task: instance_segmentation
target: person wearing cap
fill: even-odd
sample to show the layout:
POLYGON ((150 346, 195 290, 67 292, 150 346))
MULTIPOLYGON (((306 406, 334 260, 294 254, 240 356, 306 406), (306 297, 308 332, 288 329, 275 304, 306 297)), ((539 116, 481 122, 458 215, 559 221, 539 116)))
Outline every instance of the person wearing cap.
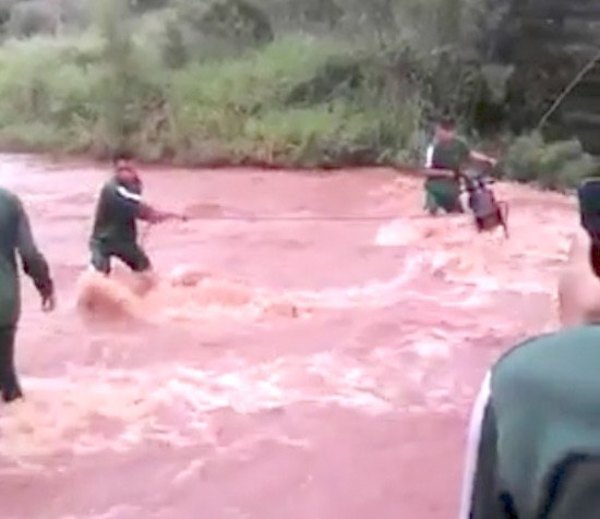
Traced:
POLYGON ((36 245, 26 211, 19 197, 6 189, 0 188, 0 392, 4 402, 9 403, 24 397, 17 375, 14 362, 14 347, 21 307, 17 255, 19 256, 24 271, 32 280, 41 297, 43 311, 48 312, 53 310, 55 306, 54 286, 47 261, 36 245))
POLYGON ((567 263, 559 281, 559 301, 562 329, 524 341, 504 355, 488 372, 473 408, 468 439, 460 519, 596 519, 600 516, 600 346, 600 270, 594 266, 600 245, 600 180, 590 180, 581 184, 578 191, 582 230, 575 235, 567 263))
POLYGON ((141 179, 133 164, 131 155, 125 152, 119 152, 113 157, 114 174, 103 186, 97 203, 92 233, 90 240, 91 265, 94 270, 104 275, 109 275, 111 271, 111 258, 117 258, 139 276, 142 284, 141 291, 147 291, 154 283, 151 261, 137 240, 137 220, 143 220, 152 224, 158 223, 171 219, 183 219, 183 217, 174 213, 158 210, 143 201, 142 196, 143 187, 141 179))
POLYGON ((496 165, 496 160, 484 154, 471 150, 465 141, 457 135, 456 123, 452 118, 444 117, 436 123, 434 140, 427 150, 425 164, 425 172, 426 178, 424 186, 425 194, 425 208, 431 215, 435 215, 440 210, 450 213, 464 213, 460 198, 460 184, 461 170, 469 159, 486 162, 492 165, 496 165))

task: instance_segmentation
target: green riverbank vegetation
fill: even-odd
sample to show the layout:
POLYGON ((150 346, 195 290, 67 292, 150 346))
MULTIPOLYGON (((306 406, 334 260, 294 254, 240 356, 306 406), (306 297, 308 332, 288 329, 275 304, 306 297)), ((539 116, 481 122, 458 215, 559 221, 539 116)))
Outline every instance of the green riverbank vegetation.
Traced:
POLYGON ((431 121, 442 112, 456 115, 465 133, 475 142, 501 144, 506 157, 500 170, 517 181, 537 181, 550 189, 572 184, 597 169, 597 164, 571 136, 543 136, 532 129, 580 63, 566 63, 551 86, 531 97, 522 95, 542 81, 534 77, 526 84, 519 63, 497 57, 505 38, 516 39, 507 2, 492 0, 203 0, 0 0, 0 147, 12 151, 88 154, 102 159, 118 148, 128 147, 145 160, 198 166, 237 165, 249 164, 284 167, 333 167, 384 164, 411 164, 421 160, 431 121))

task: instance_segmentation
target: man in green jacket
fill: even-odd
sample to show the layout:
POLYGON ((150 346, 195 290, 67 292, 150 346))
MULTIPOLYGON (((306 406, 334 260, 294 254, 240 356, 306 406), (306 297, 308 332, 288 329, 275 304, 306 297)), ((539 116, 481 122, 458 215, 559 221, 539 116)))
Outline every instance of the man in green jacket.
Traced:
POLYGON ((18 252, 25 273, 31 277, 42 299, 42 310, 47 311, 53 310, 55 305, 54 289, 47 262, 36 246, 31 230, 28 217, 19 198, 8 190, 0 188, 0 390, 3 401, 7 403, 15 401, 23 396, 14 365, 14 348, 16 332, 21 308, 18 269, 16 256, 18 252))
POLYGON ((132 162, 132 157, 127 153, 120 152, 114 158, 114 175, 102 188, 96 210, 92 235, 90 240, 91 262, 93 269, 105 275, 109 275, 111 270, 111 258, 115 257, 120 260, 141 277, 143 292, 155 284, 150 260, 137 240, 137 220, 143 220, 153 224, 162 222, 169 219, 185 219, 174 213, 159 211, 142 201, 142 182, 132 162))
POLYGON ((578 235, 559 286, 560 308, 565 329, 531 339, 511 350, 496 363, 486 376, 473 410, 469 434, 460 519, 596 519, 600 516, 600 274, 594 267, 594 249, 600 241, 600 181, 596 179, 580 185, 579 197, 582 225, 588 235, 587 240, 578 235))
POLYGON ((597 519, 600 515, 600 341, 600 325, 584 325, 529 340, 511 351, 498 362, 487 375, 472 414, 467 450, 467 457, 460 519, 597 519))
POLYGON ((483 161, 495 166, 496 160, 484 154, 471 150, 464 140, 458 137, 455 122, 450 118, 443 118, 436 125, 434 141, 427 149, 425 168, 426 179, 424 187, 426 196, 425 207, 430 214, 434 215, 441 209, 448 213, 460 213, 464 212, 460 199, 460 178, 462 169, 469 160, 483 161))

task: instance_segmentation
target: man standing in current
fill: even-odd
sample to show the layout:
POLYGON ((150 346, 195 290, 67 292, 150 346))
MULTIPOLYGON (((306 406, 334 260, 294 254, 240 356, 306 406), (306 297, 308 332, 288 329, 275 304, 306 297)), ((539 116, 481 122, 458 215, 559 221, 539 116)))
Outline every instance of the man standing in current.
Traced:
POLYGON ((184 219, 176 214, 157 210, 142 201, 142 182, 128 153, 118 153, 114 159, 114 176, 103 186, 97 206, 90 244, 92 269, 109 276, 111 269, 111 258, 116 257, 129 267, 134 272, 139 274, 143 292, 151 288, 154 283, 150 259, 137 241, 137 227, 136 220, 140 219, 152 224, 162 222, 169 219, 184 219))
POLYGON ((31 277, 42 299, 42 310, 51 312, 55 307, 54 288, 47 262, 36 246, 31 230, 28 217, 20 199, 14 194, 5 189, 0 188, 0 391, 4 402, 9 403, 23 397, 14 364, 14 348, 16 332, 21 308, 17 253, 20 257, 24 272, 31 277))
POLYGON ((424 186, 426 198, 425 207, 430 214, 435 215, 441 209, 448 213, 462 213, 463 209, 460 199, 460 180, 461 170, 467 161, 472 160, 487 162, 493 166, 496 164, 496 160, 484 154, 471 150, 463 139, 458 137, 454 120, 447 118, 442 118, 436 125, 434 142, 428 148, 425 166, 427 179, 424 186))

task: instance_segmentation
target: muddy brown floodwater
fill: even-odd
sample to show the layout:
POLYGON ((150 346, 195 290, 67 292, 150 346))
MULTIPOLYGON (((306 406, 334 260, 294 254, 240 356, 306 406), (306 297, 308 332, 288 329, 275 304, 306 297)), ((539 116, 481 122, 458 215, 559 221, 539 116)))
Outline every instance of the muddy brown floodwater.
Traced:
POLYGON ((497 192, 510 203, 511 240, 475 234, 467 217, 423 218, 419 181, 378 170, 318 175, 252 170, 196 171, 153 169, 144 172, 148 200, 200 216, 255 215, 317 217, 330 215, 397 216, 397 220, 363 221, 197 219, 155 227, 146 237, 147 247, 164 282, 147 300, 130 300, 131 314, 113 323, 86 319, 75 308, 79 277, 87 263, 87 241, 96 193, 108 172, 89 164, 54 164, 30 157, 4 155, 0 163, 0 183, 19 192, 30 212, 37 240, 51 262, 61 302, 55 315, 42 315, 30 283, 24 282, 25 307, 18 347, 18 364, 28 400, 13 407, 0 407, 0 516, 4 519, 230 519, 331 519, 398 518, 443 519, 456 517, 467 414, 482 374, 493 359, 522 338, 557 326, 554 304, 557 271, 566 254, 568 236, 578 221, 572 199, 509 185, 498 185, 497 192), (197 284, 176 286, 183 273, 198 269, 208 275, 197 284))

